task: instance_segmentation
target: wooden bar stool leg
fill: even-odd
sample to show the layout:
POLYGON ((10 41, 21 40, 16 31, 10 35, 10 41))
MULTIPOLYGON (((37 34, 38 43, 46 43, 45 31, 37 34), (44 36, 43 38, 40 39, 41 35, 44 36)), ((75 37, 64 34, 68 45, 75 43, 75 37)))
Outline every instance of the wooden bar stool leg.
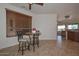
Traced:
POLYGON ((23 41, 22 44, 22 56, 24 54, 23 45, 23 41))
POLYGON ((28 43, 28 49, 30 52, 30 43, 28 43))
POLYGON ((33 51, 35 51, 35 38, 33 38, 33 51))
POLYGON ((30 43, 31 45, 31 38, 29 34, 30 43))
POLYGON ((20 41, 18 47, 19 45, 18 49, 19 47, 18 51, 19 53, 20 49, 20 41))
POLYGON ((39 49, 39 38, 37 38, 37 45, 39 49))
POLYGON ((26 41, 25 43, 25 51, 26 49, 26 41))

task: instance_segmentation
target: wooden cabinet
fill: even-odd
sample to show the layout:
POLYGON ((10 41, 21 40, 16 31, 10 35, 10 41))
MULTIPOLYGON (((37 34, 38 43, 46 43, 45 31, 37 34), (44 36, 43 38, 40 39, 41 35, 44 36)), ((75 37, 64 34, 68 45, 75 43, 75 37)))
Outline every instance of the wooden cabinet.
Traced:
POLYGON ((8 10, 6 10, 6 27, 7 31, 6 29, 6 35, 9 36, 15 36, 17 34, 15 33, 16 29, 31 28, 32 28, 32 16, 27 15, 19 13, 14 11, 8 10))
POLYGON ((68 40, 79 41, 79 31, 68 31, 68 40))

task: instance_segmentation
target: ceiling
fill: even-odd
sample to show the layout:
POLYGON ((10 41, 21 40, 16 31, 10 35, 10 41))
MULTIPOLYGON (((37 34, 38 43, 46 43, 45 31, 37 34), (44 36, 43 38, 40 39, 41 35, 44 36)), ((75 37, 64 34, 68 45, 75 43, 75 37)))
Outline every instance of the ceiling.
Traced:
POLYGON ((58 25, 67 24, 79 23, 79 19, 71 19, 73 20, 69 19, 64 19, 66 20, 58 21, 58 25))
POLYGON ((33 4, 31 10, 29 10, 29 6, 28 3, 11 3, 12 5, 22 8, 26 10, 28 10, 34 13, 40 13, 38 14, 43 13, 57 13, 66 11, 69 12, 67 11, 72 11, 77 8, 79 7, 79 4, 77 3, 44 3, 44 5, 42 6, 38 6, 40 5, 33 4))

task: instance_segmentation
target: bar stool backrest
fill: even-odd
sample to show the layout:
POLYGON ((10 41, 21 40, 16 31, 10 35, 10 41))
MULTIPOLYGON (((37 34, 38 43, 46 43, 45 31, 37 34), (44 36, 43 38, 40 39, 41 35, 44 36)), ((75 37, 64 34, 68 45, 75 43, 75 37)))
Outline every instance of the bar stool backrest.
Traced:
POLYGON ((21 31, 17 31, 18 41, 22 39, 23 39, 23 32, 21 31))

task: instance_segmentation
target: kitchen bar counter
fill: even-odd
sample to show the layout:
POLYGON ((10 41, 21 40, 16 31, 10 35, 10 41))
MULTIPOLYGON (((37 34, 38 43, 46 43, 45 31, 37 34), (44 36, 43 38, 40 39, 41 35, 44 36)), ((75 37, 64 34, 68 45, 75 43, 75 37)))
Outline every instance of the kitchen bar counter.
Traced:
POLYGON ((68 30, 67 32, 68 40, 79 41, 79 31, 75 30, 76 31, 68 30))

